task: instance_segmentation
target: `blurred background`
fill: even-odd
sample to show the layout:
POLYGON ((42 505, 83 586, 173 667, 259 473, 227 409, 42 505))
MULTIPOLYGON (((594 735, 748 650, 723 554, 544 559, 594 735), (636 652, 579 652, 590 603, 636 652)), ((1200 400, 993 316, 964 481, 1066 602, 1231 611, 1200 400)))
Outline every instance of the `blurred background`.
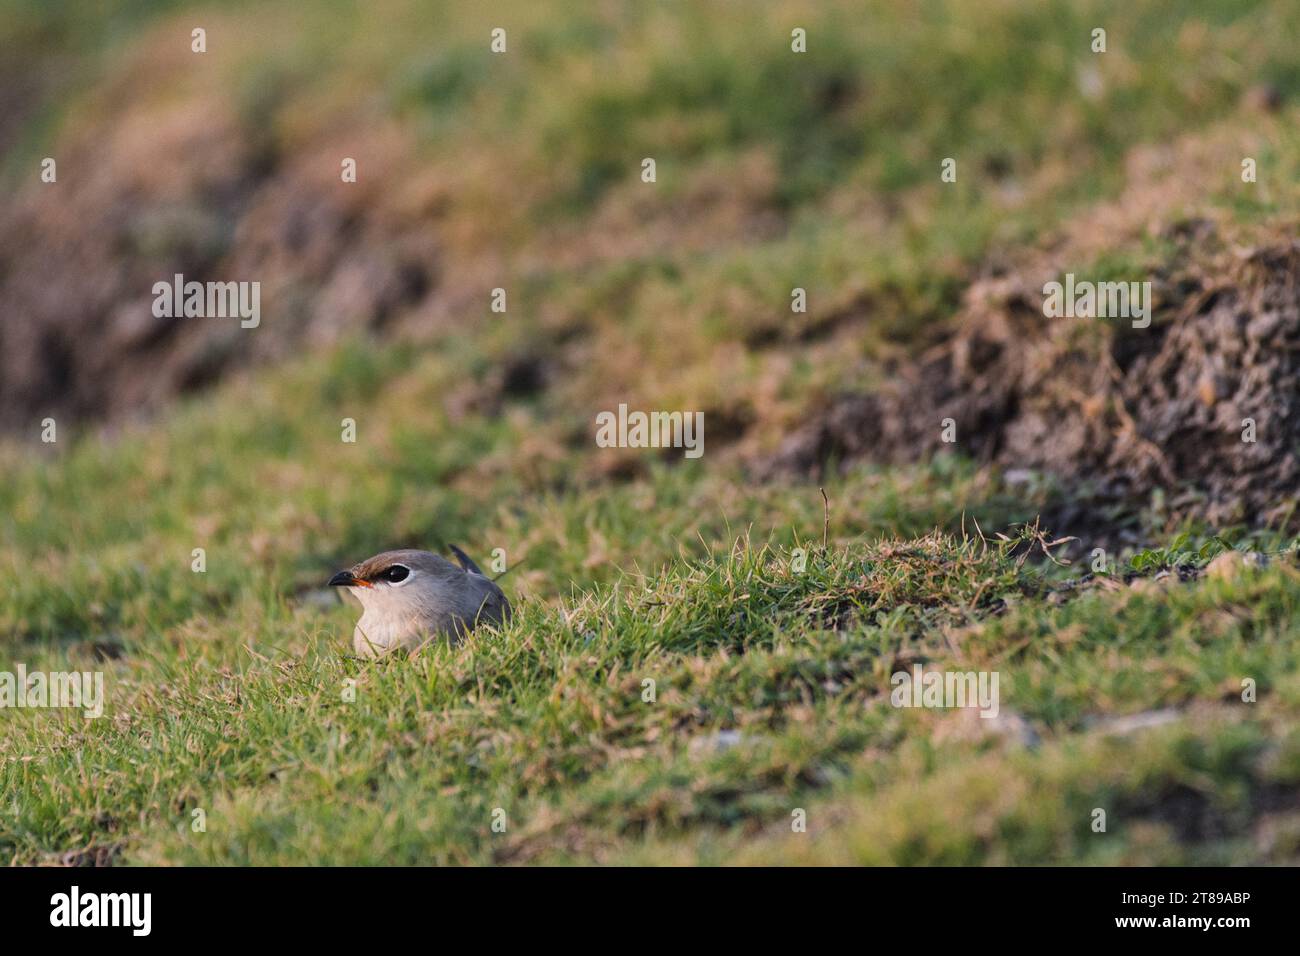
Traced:
MULTIPOLYGON (((704 410, 710 459, 736 458, 764 474, 813 474, 827 461, 868 457, 910 463, 942 450, 936 421, 953 415, 965 454, 1148 492, 1194 476, 1200 456, 1156 467, 1129 447, 1099 459, 1090 449, 1113 443, 1068 408, 1024 419, 1047 390, 989 351, 1045 335, 1037 298, 1042 276, 1154 277, 1165 320, 1210 283, 1190 254, 1252 246, 1294 227, 1295 5, 1279 2, 1115 3, 770 3, 742 14, 725 4, 372 3, 5 3, 0 134, 7 196, 0 228, 0 427, 26 437, 46 414, 75 430, 153 419, 176 401, 258 368, 305 369, 304 355, 324 356, 338 366, 297 396, 295 415, 350 387, 374 414, 367 426, 408 466, 419 438, 461 431, 457 468, 503 459, 534 489, 589 471, 626 477, 647 465, 646 455, 590 454, 589 425, 596 411, 618 407, 704 410), (151 285, 178 273, 192 280, 260 281, 265 322, 253 332, 229 322, 154 318, 151 285), (929 346, 966 335, 965 359, 928 372, 915 361, 929 346), (893 400, 853 398, 910 380, 893 400), (44 157, 57 159, 57 185, 38 179, 44 157), (508 313, 490 312, 492 289, 506 289, 508 313), (1259 162, 1258 182, 1241 182, 1244 156, 1259 162), (507 53, 489 51, 493 28, 506 29, 507 53), (642 158, 657 160, 657 183, 641 182, 642 158), (357 183, 341 182, 342 159, 356 159, 357 183), (206 30, 207 53, 191 52, 193 28, 206 30), (792 53, 793 29, 806 30, 808 53, 792 53), (806 290, 807 312, 791 311, 793 289, 806 290), (956 183, 940 182, 944 159, 955 159, 956 183)), ((1251 518, 1269 507, 1239 489, 1211 489, 1214 520, 1251 518)), ((1037 368, 1059 370, 1079 351, 1075 342, 1046 344, 1037 368)), ((1156 334, 1101 347, 1126 354, 1154 349, 1156 334)), ((1189 370, 1190 389, 1223 371, 1189 370)), ((1121 414, 1099 426, 1107 435, 1125 429, 1121 414)), ((1079 377, 1075 391, 1112 390, 1079 377)))
MULTIPOLYGON (((1196 2, 1172 12, 1159 4, 771 3, 743 14, 723 4, 374 3, 5 3, 0 134, 8 196, 2 225, 0 417, 8 431, 30 434, 34 418, 61 414, 70 425, 125 421, 250 369, 351 343, 352 362, 391 360, 373 343, 437 343, 457 379, 412 400, 456 416, 504 402, 525 417, 536 448, 515 450, 541 472, 557 467, 540 449, 567 447, 596 411, 617 405, 706 410, 712 448, 769 454, 840 392, 871 390, 887 361, 933 343, 979 278, 1033 267, 1028 251, 1056 250, 1052 264, 1095 275, 1172 271, 1178 240, 1233 223, 1289 225, 1296 177, 1287 116, 1300 80, 1291 3, 1196 2), (266 323, 252 334, 218 321, 179 322, 150 315, 151 284, 179 272, 193 279, 260 280, 266 323), (1259 183, 1241 183, 1240 156, 1262 163, 1259 183), (56 188, 36 178, 43 156, 58 160, 56 188), (491 289, 507 289, 508 314, 489 312, 491 289), (640 182, 642 158, 656 158, 658 183, 640 182), (493 27, 506 28, 507 53, 489 52, 493 27), (340 182, 342 158, 357 160, 358 182, 340 182), (794 27, 810 36, 808 54, 791 52, 794 27), (807 290, 808 312, 791 313, 793 288, 807 290), (940 162, 956 158, 957 182, 940 182, 940 162), (192 28, 206 30, 207 53, 191 52, 192 28), (1093 53, 1096 28, 1107 31, 1106 53, 1093 53)), ((847 448, 836 436, 786 451, 796 465, 847 448)), ((900 434, 883 449, 918 458, 922 438, 900 434)))

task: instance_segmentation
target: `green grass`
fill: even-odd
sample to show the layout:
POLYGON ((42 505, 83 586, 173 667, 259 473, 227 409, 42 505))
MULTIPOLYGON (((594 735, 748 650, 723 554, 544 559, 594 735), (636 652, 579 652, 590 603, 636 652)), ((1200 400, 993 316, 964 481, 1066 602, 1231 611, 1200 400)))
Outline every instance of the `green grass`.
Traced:
POLYGON ((7 856, 30 861, 71 849, 118 847, 125 861, 186 863, 611 861, 669 859, 911 863, 1281 861, 1295 846, 1274 853, 1251 842, 1280 792, 1300 782, 1296 629, 1300 624, 1300 573, 1285 563, 1240 579, 1090 593, 1058 605, 1047 600, 1054 576, 1016 558, 1025 546, 939 536, 806 549, 802 566, 789 550, 742 541, 729 550, 675 560, 557 602, 523 601, 514 623, 466 644, 373 664, 352 660, 343 648, 354 610, 318 608, 250 578, 218 616, 194 611, 195 591, 146 574, 119 586, 148 598, 117 662, 92 665, 86 652, 49 640, 24 643, 27 667, 102 666, 108 673, 110 712, 99 722, 51 713, 7 715, 2 781, 9 798, 0 835, 7 856), (935 669, 999 671, 1002 715, 1028 722, 1040 740, 1030 748, 969 730, 948 711, 904 711, 889 705, 889 671, 906 656, 935 669), (1100 739, 1095 719, 1162 708, 1176 709, 1175 725, 1115 740, 1100 739), (1185 789, 1213 810, 1207 834, 1162 817, 1185 789), (151 616, 179 591, 191 605, 188 621, 154 634, 151 616), (805 835, 781 837, 795 808, 806 808, 813 825, 805 835), (1238 699, 1243 676, 1258 680, 1258 704, 1238 699), (1108 809, 1106 834, 1088 828, 1092 807, 1108 809), (206 833, 192 830, 195 808, 206 814, 206 833), (504 833, 491 829, 498 808, 507 815, 504 833))
MULTIPOLYGON (((1020 560, 1030 544, 982 541, 1051 499, 1015 498, 957 459, 894 472, 858 469, 830 483, 831 548, 821 551, 822 500, 812 486, 748 486, 740 475, 673 464, 626 484, 578 483, 563 491, 446 465, 461 455, 435 456, 397 483, 384 470, 401 429, 370 424, 409 399, 408 379, 434 390, 442 358, 406 347, 353 346, 181 409, 167 425, 77 444, 44 462, 6 464, 2 623, 7 657, 32 669, 103 669, 110 704, 99 722, 59 712, 7 711, 0 741, 0 848, 13 861, 40 861, 97 849, 127 863, 662 861, 964 862, 1288 860, 1288 845, 1261 849, 1257 833, 1278 826, 1277 791, 1294 784, 1300 577, 1285 556, 1237 580, 1056 593, 1061 579, 1081 572, 1020 560), (314 596, 332 569, 388 544, 456 542, 482 556, 498 545, 519 565, 504 580, 521 613, 511 625, 463 645, 373 664, 352 660, 346 641, 357 610, 314 596), (890 669, 915 658, 934 668, 999 671, 1003 710, 1034 729, 1034 747, 971 731, 948 711, 902 711, 889 705, 890 669), (1097 719, 1173 707, 1177 723, 1113 741, 1097 738, 1097 719), (343 446, 335 422, 353 402, 373 410, 359 424, 365 447, 343 446), (1215 823, 1206 833, 1162 816, 1199 800, 1215 823), (794 809, 808 812, 808 833, 785 836, 794 809), (207 548, 208 572, 190 571, 190 548, 207 548), (1258 681, 1258 703, 1239 701, 1242 677, 1258 681), (1108 809, 1108 833, 1091 833, 1089 812, 1108 809), (117 659, 98 662, 95 644, 116 647, 117 659), (494 810, 506 812, 505 832, 492 831, 494 810), (205 812, 206 832, 193 831, 194 809, 205 812), (400 385, 377 390, 381 373, 400 385)), ((488 456, 527 437, 477 418, 455 431, 431 421, 429 437, 488 456)), ((1173 541, 1164 556, 1199 564, 1199 541, 1173 541)), ((1288 542, 1262 537, 1250 546, 1280 552, 1288 542)))

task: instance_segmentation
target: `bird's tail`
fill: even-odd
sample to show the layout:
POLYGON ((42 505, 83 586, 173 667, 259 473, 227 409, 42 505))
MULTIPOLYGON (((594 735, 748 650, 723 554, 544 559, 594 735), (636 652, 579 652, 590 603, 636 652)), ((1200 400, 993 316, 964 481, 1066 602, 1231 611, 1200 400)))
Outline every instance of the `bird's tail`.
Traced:
POLYGON ((449 545, 450 550, 456 558, 461 567, 466 571, 477 574, 481 576, 485 576, 479 567, 461 549, 454 545, 449 545))

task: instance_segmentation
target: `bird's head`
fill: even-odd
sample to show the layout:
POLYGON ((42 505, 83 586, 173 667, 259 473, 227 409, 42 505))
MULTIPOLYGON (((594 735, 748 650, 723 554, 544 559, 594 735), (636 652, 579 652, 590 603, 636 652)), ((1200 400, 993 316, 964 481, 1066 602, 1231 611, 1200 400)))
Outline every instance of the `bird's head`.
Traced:
POLYGON ((430 584, 433 579, 440 576, 439 558, 429 553, 415 550, 401 550, 381 553, 333 575, 327 583, 332 587, 343 587, 359 599, 364 607, 400 604, 408 591, 418 591, 430 584))

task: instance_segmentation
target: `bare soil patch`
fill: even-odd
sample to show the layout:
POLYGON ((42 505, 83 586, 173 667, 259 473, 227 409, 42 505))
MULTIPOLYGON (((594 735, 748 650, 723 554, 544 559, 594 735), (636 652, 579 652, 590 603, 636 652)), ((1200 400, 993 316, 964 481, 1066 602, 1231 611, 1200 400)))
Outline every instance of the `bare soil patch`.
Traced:
POLYGON ((1161 488, 1173 513, 1196 515, 1215 525, 1284 520, 1295 510, 1300 459, 1300 241, 1276 239, 1244 249, 1228 245, 1209 221, 1181 222, 1163 234, 1174 250, 1164 267, 1151 276, 1155 306, 1151 327, 1138 330, 1125 321, 1044 317, 1042 285, 1060 272, 1044 262, 973 283, 949 336, 917 358, 896 363, 879 391, 843 394, 808 419, 760 470, 773 473, 817 475, 828 461, 908 462, 953 449, 1011 471, 1028 469, 1051 473, 1079 492, 1074 514, 1059 514, 1058 530, 1099 504, 1142 501, 1161 488), (942 441, 944 419, 956 425, 956 443, 942 441))

